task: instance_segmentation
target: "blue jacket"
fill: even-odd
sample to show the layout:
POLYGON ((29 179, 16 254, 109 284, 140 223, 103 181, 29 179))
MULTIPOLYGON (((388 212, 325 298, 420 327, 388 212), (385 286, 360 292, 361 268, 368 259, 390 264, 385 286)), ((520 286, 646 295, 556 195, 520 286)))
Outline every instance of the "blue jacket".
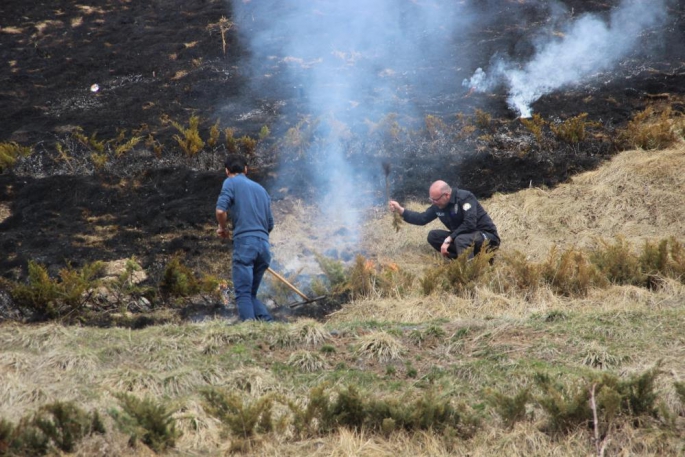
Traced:
POLYGON ((270 205, 271 200, 267 192, 262 186, 248 178, 243 174, 239 174, 233 177, 225 179, 215 208, 229 213, 232 221, 234 239, 249 236, 259 237, 268 241, 270 233, 274 226, 273 218, 270 205))

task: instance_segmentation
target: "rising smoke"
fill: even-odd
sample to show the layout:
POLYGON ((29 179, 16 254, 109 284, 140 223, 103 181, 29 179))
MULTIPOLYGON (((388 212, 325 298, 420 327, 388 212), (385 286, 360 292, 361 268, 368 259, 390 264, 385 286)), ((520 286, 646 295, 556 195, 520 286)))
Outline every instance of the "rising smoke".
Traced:
MULTIPOLYGON (((467 32, 470 20, 463 2, 428 0, 417 1, 393 0, 261 0, 255 1, 233 0, 233 15, 243 39, 250 47, 253 89, 256 94, 284 94, 296 98, 292 105, 284 107, 284 121, 291 127, 305 114, 319 121, 318 138, 323 138, 302 154, 310 158, 304 165, 311 167, 309 175, 317 187, 324 219, 329 224, 344 216, 343 224, 356 229, 359 224, 355 209, 361 208, 370 188, 377 187, 361 169, 348 162, 344 135, 366 129, 365 122, 377 122, 391 112, 401 116, 424 115, 415 111, 414 99, 438 95, 446 83, 454 86, 454 76, 445 74, 445 63, 451 59, 449 45, 456 35, 467 32)), ((283 127, 271 126, 273 131, 285 131, 283 127)))
MULTIPOLYGON (((496 58, 488 72, 479 67, 470 79, 464 80, 463 85, 476 90, 485 92, 503 84, 508 88, 508 105, 522 117, 530 117, 532 113, 531 105, 541 97, 563 87, 588 81, 601 72, 611 70, 635 49, 646 30, 657 27, 667 19, 665 0, 624 0, 610 14, 606 21, 597 15, 588 14, 566 21, 557 36, 536 43, 536 51, 530 62, 518 63, 506 58, 496 58)), ((570 18, 570 11, 565 15, 570 18)))

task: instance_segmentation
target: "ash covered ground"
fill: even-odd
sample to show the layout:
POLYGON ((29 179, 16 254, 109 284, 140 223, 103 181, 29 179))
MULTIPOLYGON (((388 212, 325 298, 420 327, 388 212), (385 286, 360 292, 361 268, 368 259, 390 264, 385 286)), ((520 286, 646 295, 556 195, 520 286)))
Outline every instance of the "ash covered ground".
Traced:
MULTIPOLYGON (((174 253, 182 252, 191 268, 218 274, 229 264, 230 247, 214 237, 214 203, 223 178, 222 162, 228 145, 206 146, 196 157, 187 157, 172 138, 179 133, 171 121, 186 125, 192 114, 201 118, 200 133, 207 139, 212 124, 256 139, 266 125, 270 134, 260 140, 252 157, 252 176, 271 192, 277 212, 285 213, 295 199, 314 203, 338 181, 321 178, 341 169, 350 177, 344 183, 362 191, 349 205, 381 208, 386 198, 382 163, 391 163, 390 188, 394 199, 424 198, 430 182, 439 178, 472 191, 482 198, 531 186, 553 186, 610 158, 618 149, 616 134, 636 112, 657 101, 681 111, 685 80, 685 1, 642 3, 662 11, 638 30, 628 30, 630 45, 614 52, 610 48, 596 70, 587 67, 573 80, 554 87, 551 75, 541 74, 543 92, 529 104, 533 112, 554 123, 584 113, 597 125, 582 143, 540 142, 522 124, 511 102, 514 84, 502 79, 481 90, 469 83, 480 67, 490 76, 503 60, 510 71, 528 69, 548 43, 568 43, 576 32, 574 25, 587 18, 606 26, 608 42, 622 24, 615 13, 626 1, 579 1, 553 2, 496 0, 463 2, 446 10, 437 2, 384 1, 386 12, 333 1, 300 6, 295 3, 155 0, 151 2, 4 0, 0 6, 0 140, 33 147, 34 153, 0 176, 0 275, 15 280, 25 277, 29 259, 43 263, 54 273, 68 264, 77 267, 93 260, 117 260, 135 255, 154 277, 174 253), (113 145, 118 135, 146 138, 120 158, 112 153, 106 166, 98 170, 91 160, 93 151, 73 138, 74 129, 113 145), (336 14, 359 21, 359 29, 342 28, 343 36, 335 36, 336 14), (384 26, 378 42, 367 38, 384 26), (320 33, 323 47, 315 46, 320 33)), ((569 62, 557 54, 558 67, 590 61, 597 49, 579 49, 580 59, 569 62)))

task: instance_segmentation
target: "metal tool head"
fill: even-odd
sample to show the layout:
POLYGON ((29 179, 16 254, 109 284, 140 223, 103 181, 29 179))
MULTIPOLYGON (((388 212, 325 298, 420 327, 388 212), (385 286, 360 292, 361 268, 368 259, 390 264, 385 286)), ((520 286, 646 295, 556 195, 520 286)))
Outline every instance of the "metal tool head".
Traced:
POLYGON ((324 299, 328 297, 326 295, 322 295, 317 297, 308 299, 300 302, 290 303, 292 304, 286 305, 290 308, 295 308, 295 307, 319 301, 324 299))

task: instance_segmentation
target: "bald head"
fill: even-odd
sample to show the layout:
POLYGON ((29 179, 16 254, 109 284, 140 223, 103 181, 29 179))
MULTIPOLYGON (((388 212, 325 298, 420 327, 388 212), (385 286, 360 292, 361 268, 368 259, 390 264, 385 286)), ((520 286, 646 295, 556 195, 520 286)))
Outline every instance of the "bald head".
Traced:
POLYGON ((441 180, 437 180, 430 187, 429 192, 429 196, 432 203, 442 209, 447 205, 450 199, 451 195, 451 189, 449 185, 445 182, 441 180))

